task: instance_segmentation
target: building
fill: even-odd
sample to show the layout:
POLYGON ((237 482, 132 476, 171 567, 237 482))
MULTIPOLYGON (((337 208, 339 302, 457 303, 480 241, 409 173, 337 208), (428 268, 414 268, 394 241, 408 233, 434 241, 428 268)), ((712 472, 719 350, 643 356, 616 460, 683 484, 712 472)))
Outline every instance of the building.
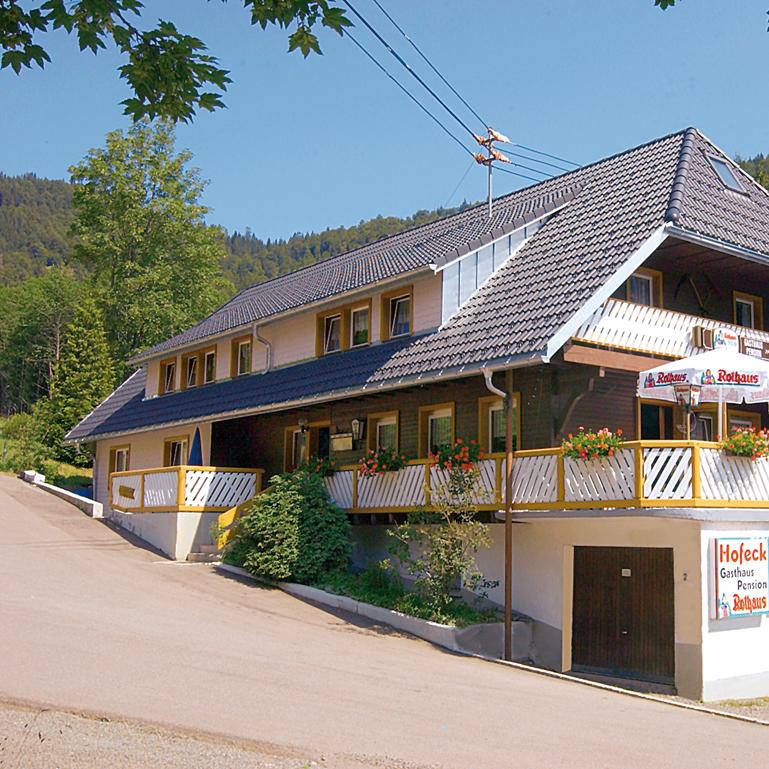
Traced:
MULTIPOLYGON (((534 619, 533 659, 560 671, 581 667, 674 683, 681 694, 709 699, 769 694, 769 624, 759 612, 719 619, 713 585, 715 539, 742 538, 744 548, 769 535, 769 474, 764 463, 728 457, 713 442, 716 419, 712 406, 698 409, 692 442, 685 442, 684 416, 670 403, 642 402, 636 396, 637 373, 665 360, 687 356, 728 329, 749 353, 769 358, 764 299, 769 297, 769 195, 695 128, 690 128, 495 200, 492 218, 482 205, 246 289, 196 326, 132 358, 136 372, 67 436, 92 446, 95 454, 95 495, 119 523, 178 559, 209 541, 209 525, 258 491, 263 480, 317 454, 353 466, 329 478, 329 493, 353 516, 358 559, 379 554, 391 518, 424 502, 429 448, 457 437, 479 441, 488 454, 481 467, 492 497, 484 509, 493 521, 502 503, 504 424, 498 392, 512 369, 516 430, 513 607, 534 619), (622 428, 628 446, 603 465, 563 459, 557 446, 580 426, 622 428), (374 445, 391 445, 415 460, 408 468, 385 480, 359 480, 353 464, 374 445), (196 429, 200 431, 204 468, 184 467, 196 429)), ((729 426, 769 426, 766 405, 727 409, 729 426)), ((502 525, 492 524, 496 543, 479 564, 490 578, 502 574, 502 525)))

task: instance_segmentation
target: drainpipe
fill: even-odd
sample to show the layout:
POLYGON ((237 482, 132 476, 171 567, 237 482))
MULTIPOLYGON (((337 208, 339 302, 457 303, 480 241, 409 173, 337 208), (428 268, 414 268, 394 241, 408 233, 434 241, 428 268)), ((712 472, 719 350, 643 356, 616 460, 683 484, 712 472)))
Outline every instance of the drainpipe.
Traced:
POLYGON ((513 423, 512 395, 513 391, 513 373, 511 368, 505 371, 506 386, 507 392, 495 387, 492 380, 493 373, 490 369, 482 368, 486 386, 489 391, 503 398, 504 402, 506 430, 505 443, 506 460, 505 465, 505 517, 504 521, 505 543, 504 584, 504 659, 508 661, 512 660, 512 491, 513 449, 512 441, 513 423))
POLYGON ((271 343, 260 335, 258 325, 255 324, 253 328, 253 335, 256 340, 265 346, 266 350, 265 365, 262 374, 266 373, 271 369, 272 347, 271 343))

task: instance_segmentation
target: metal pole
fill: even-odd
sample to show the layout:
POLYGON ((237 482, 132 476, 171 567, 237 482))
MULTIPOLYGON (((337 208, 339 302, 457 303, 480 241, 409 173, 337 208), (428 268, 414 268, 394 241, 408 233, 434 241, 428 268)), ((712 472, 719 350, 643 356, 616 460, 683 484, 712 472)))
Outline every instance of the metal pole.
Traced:
POLYGON ((492 136, 489 129, 488 137, 489 139, 487 147, 488 151, 488 215, 490 220, 492 217, 492 166, 493 158, 491 153, 492 151, 492 136))
POLYGON ((505 374, 506 380, 505 415, 506 419, 505 446, 506 454, 505 477, 505 552, 504 575, 504 659, 508 661, 512 660, 512 509, 513 433, 513 374, 512 369, 508 369, 505 374))

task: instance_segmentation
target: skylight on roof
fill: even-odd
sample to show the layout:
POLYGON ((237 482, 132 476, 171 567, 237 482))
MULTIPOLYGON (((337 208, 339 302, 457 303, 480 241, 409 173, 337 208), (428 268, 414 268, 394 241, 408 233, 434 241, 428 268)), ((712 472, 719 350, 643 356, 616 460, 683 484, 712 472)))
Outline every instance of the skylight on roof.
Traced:
POLYGON ((745 192, 745 189, 737 177, 729 164, 719 158, 708 156, 708 160, 724 185, 729 189, 739 192, 745 192))

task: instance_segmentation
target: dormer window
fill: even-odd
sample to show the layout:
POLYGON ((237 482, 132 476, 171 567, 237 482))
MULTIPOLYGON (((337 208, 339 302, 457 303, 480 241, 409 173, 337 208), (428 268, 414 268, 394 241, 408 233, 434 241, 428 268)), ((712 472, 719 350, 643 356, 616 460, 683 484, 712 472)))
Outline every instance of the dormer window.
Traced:
POLYGON ((340 350, 342 337, 341 332, 342 319, 341 314, 326 317, 324 323, 324 343, 323 350, 324 354, 332 353, 340 350))
POLYGON ((164 394, 174 392, 176 388, 176 358, 160 361, 160 371, 159 394, 164 394))
POLYGON ((722 159, 712 156, 708 156, 708 160, 721 181, 727 188, 740 193, 745 193, 745 189, 741 182, 737 177, 731 165, 722 159))

